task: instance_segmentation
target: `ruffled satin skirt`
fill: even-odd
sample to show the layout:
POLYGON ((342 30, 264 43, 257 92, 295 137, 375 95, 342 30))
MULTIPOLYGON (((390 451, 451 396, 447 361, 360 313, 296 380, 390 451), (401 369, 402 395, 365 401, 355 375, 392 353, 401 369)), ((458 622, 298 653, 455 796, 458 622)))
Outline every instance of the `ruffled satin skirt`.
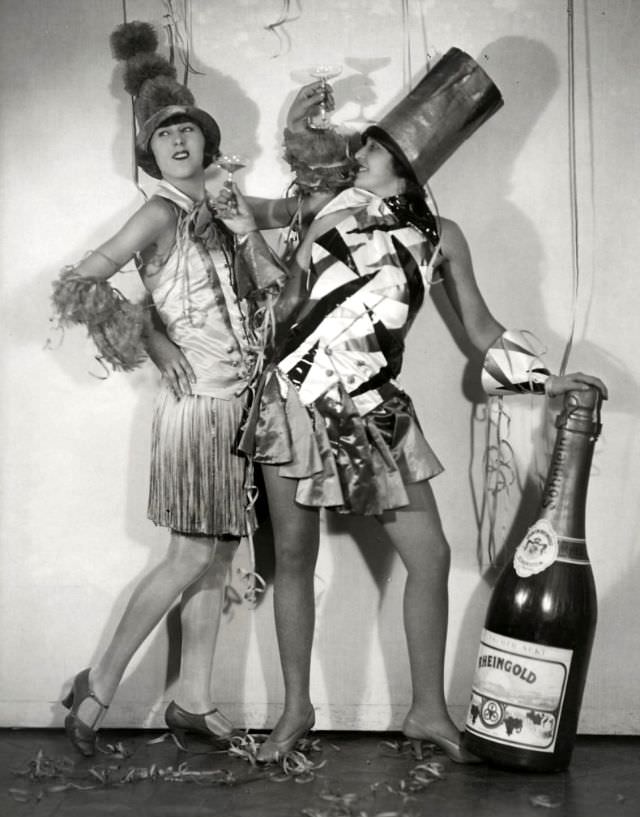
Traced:
POLYGON ((264 371, 238 447, 256 462, 279 466, 280 476, 297 480, 296 501, 304 506, 323 507, 349 514, 374 515, 410 504, 404 485, 432 478, 442 471, 443 467, 424 437, 409 396, 390 383, 380 390, 385 401, 364 416, 359 414, 353 401, 342 387, 334 396, 325 395, 307 407, 301 403, 296 388, 281 372, 272 367, 264 371))
POLYGON ((157 524, 182 533, 215 536, 242 536, 255 529, 255 516, 252 510, 248 512, 249 498, 247 482, 251 473, 249 460, 237 450, 236 445, 246 408, 247 396, 226 400, 200 395, 185 396, 178 400, 168 388, 163 388, 156 399, 153 418, 148 517, 157 524))

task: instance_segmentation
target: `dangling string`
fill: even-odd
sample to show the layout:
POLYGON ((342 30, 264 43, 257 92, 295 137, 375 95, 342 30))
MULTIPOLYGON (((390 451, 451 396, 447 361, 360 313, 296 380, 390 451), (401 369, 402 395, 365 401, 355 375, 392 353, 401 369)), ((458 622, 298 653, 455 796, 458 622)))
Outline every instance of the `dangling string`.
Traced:
POLYGON ((251 523, 251 515, 258 498, 258 490, 254 483, 254 471, 253 462, 249 460, 247 466, 246 488, 247 500, 245 511, 247 522, 247 531, 246 535, 249 551, 251 570, 237 568, 237 572, 247 587, 242 597, 252 608, 256 607, 260 597, 265 591, 266 583, 256 569, 255 547, 251 523))
POLYGON ((280 56, 283 52, 283 45, 287 47, 285 53, 289 51, 291 47, 291 39, 285 27, 286 23, 294 21, 300 17, 301 9, 301 4, 300 0, 294 0, 299 14, 291 15, 291 0, 282 0, 282 9, 279 17, 275 22, 264 26, 265 30, 269 31, 274 34, 278 41, 278 52, 271 56, 274 58, 280 56))
MULTIPOLYGON (((140 184, 139 179, 139 171, 136 159, 136 124, 134 102, 133 96, 131 98, 131 146, 131 170, 132 180, 136 188, 140 193, 145 201, 149 200, 147 194, 140 184)), ((127 0, 122 0, 122 15, 124 24, 128 23, 127 0)))
MULTIPOLYGON (((595 200, 594 135, 593 104, 593 89, 592 82, 590 36, 588 10, 587 3, 584 7, 584 30, 586 67, 584 80, 586 88, 587 107, 586 115, 588 140, 590 213, 591 219, 590 231, 592 239, 592 248, 599 245, 598 239, 595 200)), ((593 281, 594 275, 594 255, 592 250, 590 256, 590 280, 593 281)), ((587 324, 592 300, 590 296, 586 305, 584 320, 587 324)), ((582 296, 584 301, 584 291, 582 296)))
MULTIPOLYGON (((436 198, 427 180, 423 186, 431 205, 437 223, 439 240, 432 253, 427 270, 427 275, 429 286, 443 282, 442 276, 434 277, 433 270, 437 267, 438 259, 437 257, 440 250, 442 239, 441 220, 440 213, 436 198)), ((425 12, 422 0, 418 0, 420 13, 421 29, 426 69, 429 70, 431 57, 429 51, 429 46, 425 12)), ((410 71, 411 69, 410 39, 408 37, 407 42, 407 63, 410 71)), ((410 74, 410 84, 411 82, 411 72, 410 74)))
MULTIPOLYGON (((175 66, 175 55, 174 32, 174 26, 170 22, 166 22, 164 26, 165 30, 166 30, 169 43, 169 61, 170 65, 175 66)), ((169 15, 165 15, 165 18, 169 17, 169 15)))
POLYGON ((570 332, 564 351, 559 372, 560 376, 565 373, 569 357, 572 349, 576 325, 576 317, 580 280, 580 265, 578 239, 579 229, 577 195, 576 143, 575 122, 575 68, 574 45, 574 5, 573 0, 567 0, 567 42, 568 64, 568 122, 569 176, 571 219, 572 275, 572 312, 570 332))
MULTIPOLYGON (((472 460, 469 471, 476 524, 478 534, 477 553, 481 563, 484 551, 482 537, 486 528, 486 552, 492 565, 498 549, 496 539, 500 501, 500 497, 509 494, 509 489, 516 481, 517 475, 514 465, 514 455, 512 447, 508 440, 511 417, 504 408, 502 396, 491 398, 487 404, 482 407, 485 412, 485 440, 483 460, 483 481, 480 504, 476 498, 473 488, 472 460)), ((471 438, 473 439, 473 423, 477 418, 475 410, 472 414, 471 438)))
POLYGON ((136 159, 136 131, 134 101, 132 96, 131 101, 131 118, 132 122, 131 133, 131 154, 132 180, 135 186, 146 202, 148 199, 148 195, 141 185, 139 178, 139 170, 136 159))
POLYGON ((420 28, 422 37, 424 54, 425 54, 425 64, 427 73, 430 69, 431 65, 431 55, 428 37, 426 18, 423 2, 423 0, 418 0, 420 19, 420 28))
POLYGON ((444 282, 442 276, 435 277, 434 270, 437 272, 438 258, 442 241, 442 235, 440 211, 434 194, 427 181, 423 186, 425 191, 432 206, 432 210, 436 219, 438 236, 438 242, 434 247, 427 268, 427 279, 430 286, 444 282))
POLYGON ((409 9, 409 0, 402 0, 402 23, 403 45, 403 85, 407 90, 411 90, 412 82, 411 38, 410 36, 409 9))
MULTIPOLYGON (((402 24, 403 46, 403 84, 407 91, 411 90, 413 86, 413 65, 411 39, 411 27, 409 0, 402 0, 402 24)), ((422 37, 426 69, 429 70, 431 57, 429 50, 425 11, 422 0, 417 0, 418 4, 420 21, 420 30, 422 37)))
POLYGON ((175 11, 173 0, 164 0, 166 11, 165 16, 165 27, 169 41, 170 53, 169 61, 173 65, 177 54, 182 62, 184 70, 182 84, 186 87, 188 83, 189 74, 205 75, 193 67, 190 57, 192 36, 192 9, 191 0, 183 0, 182 14, 180 15, 175 11))

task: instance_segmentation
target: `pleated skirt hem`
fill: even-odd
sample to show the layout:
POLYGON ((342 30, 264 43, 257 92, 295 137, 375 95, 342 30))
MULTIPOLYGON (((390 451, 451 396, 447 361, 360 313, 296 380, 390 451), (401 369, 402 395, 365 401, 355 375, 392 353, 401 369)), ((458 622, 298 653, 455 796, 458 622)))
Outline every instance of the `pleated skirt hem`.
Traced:
POLYGON ((263 375, 238 448, 259 463, 278 465, 281 476, 297 480, 296 501, 304 506, 329 508, 339 512, 360 515, 375 515, 410 504, 405 485, 433 478, 444 468, 424 437, 409 395, 389 384, 384 402, 364 416, 360 416, 352 400, 343 389, 322 397, 309 406, 303 405, 293 384, 274 368, 269 368, 263 375))
POLYGON ((153 415, 148 518, 158 525, 186 534, 240 537, 256 529, 255 514, 247 510, 252 469, 247 458, 237 450, 236 444, 246 407, 246 397, 225 400, 201 395, 187 396, 177 400, 169 389, 163 389, 157 397, 153 415))

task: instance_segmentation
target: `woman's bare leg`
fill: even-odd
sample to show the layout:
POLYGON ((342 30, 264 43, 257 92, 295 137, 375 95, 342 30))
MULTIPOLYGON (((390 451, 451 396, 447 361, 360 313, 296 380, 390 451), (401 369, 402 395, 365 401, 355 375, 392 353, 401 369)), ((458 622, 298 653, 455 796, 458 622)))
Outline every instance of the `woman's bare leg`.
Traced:
POLYGON ((308 718, 311 707, 309 684, 311 653, 315 622, 314 576, 319 544, 319 515, 317 510, 302 507, 295 502, 296 481, 280 477, 276 466, 262 465, 275 541, 274 612, 285 691, 284 710, 270 737, 276 741, 285 740, 299 729, 308 718))
POLYGON ((442 529, 439 513, 430 485, 427 481, 407 486, 411 502, 409 507, 385 514, 382 521, 407 570, 407 576, 404 594, 404 621, 409 657, 412 686, 412 700, 409 717, 433 732, 451 740, 459 741, 459 732, 448 713, 444 691, 444 664, 448 622, 448 578, 450 562, 450 551, 442 529))
POLYGON ((183 592, 181 603, 181 622, 182 640, 180 678, 175 700, 182 707, 191 713, 205 713, 212 709, 212 697, 211 682, 216 644, 224 601, 227 579, 233 558, 239 543, 238 539, 217 539, 214 545, 211 563, 207 570, 183 592))
MULTIPOLYGON (((183 591, 203 574, 209 567, 214 551, 212 538, 193 536, 172 532, 167 554, 163 560, 139 581, 133 592, 111 640, 104 653, 94 665, 90 674, 90 684, 98 700, 107 705, 111 702, 126 668, 133 655, 183 591)), ((85 698, 77 712, 78 718, 85 723, 93 724, 100 713, 100 706, 91 698, 85 698)))

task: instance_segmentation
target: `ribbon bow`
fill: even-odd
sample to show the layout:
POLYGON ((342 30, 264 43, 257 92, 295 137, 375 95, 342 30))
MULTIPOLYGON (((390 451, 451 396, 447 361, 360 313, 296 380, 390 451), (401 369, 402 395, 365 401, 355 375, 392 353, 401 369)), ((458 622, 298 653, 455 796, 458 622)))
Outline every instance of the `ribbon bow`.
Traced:
POLYGON ((213 199, 207 195, 201 202, 197 203, 188 215, 187 221, 189 232, 191 235, 206 244, 212 241, 219 244, 218 235, 218 227, 214 220, 216 212, 213 199))

